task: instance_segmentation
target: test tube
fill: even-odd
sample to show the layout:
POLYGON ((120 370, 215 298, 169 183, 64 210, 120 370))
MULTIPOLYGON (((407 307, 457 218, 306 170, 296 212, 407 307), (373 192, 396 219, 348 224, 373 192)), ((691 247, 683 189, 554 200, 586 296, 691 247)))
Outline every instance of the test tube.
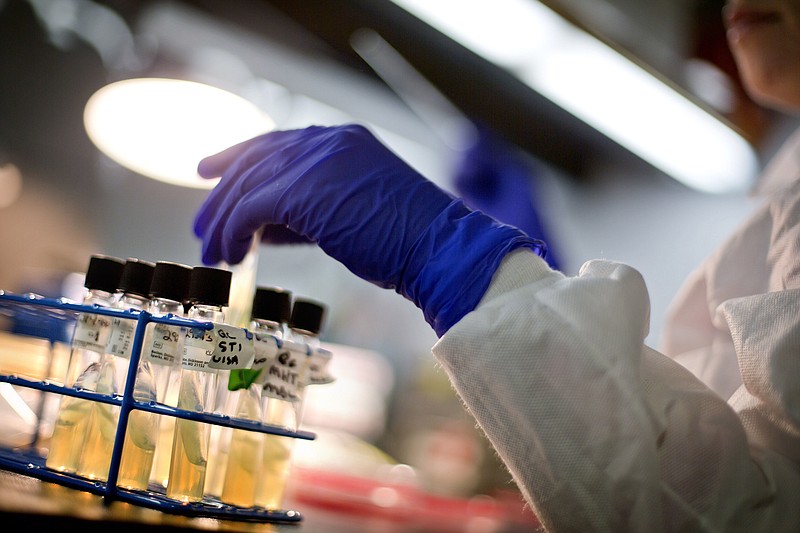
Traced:
MULTIPOLYGON (((253 368, 248 371, 241 371, 245 375, 251 371, 250 378, 254 381, 246 388, 238 391, 235 417, 258 421, 262 421, 261 394, 266 373, 281 347, 285 325, 289 318, 291 306, 291 293, 282 289, 269 287, 258 287, 253 299, 251 320, 249 328, 254 337, 255 357, 253 368)), ((264 434, 242 430, 232 430, 227 456, 223 488, 220 499, 226 503, 243 507, 252 507, 255 503, 256 488, 262 475, 264 434)))
MULTIPOLYGON (((125 488, 141 490, 147 490, 157 452, 168 458, 164 462, 168 463, 169 454, 171 450, 175 419, 140 410, 133 410, 129 417, 119 470, 118 485, 125 488), (163 423, 166 431, 159 431, 163 423)), ((177 387, 176 371, 176 362, 180 362, 181 326, 159 323, 149 323, 146 329, 133 392, 135 401, 164 403, 169 385, 177 387)), ((149 292, 151 299, 147 310, 154 316, 183 316, 184 312, 182 302, 187 298, 191 268, 177 263, 162 261, 156 263, 149 292)))
MULTIPOLYGON (((116 436, 120 407, 100 402, 92 402, 85 440, 81 448, 81 455, 78 465, 77 474, 90 479, 106 481, 108 477, 111 456, 116 436)), ((134 334, 137 322, 132 318, 114 317, 106 350, 100 361, 94 390, 99 393, 111 395, 119 395, 123 393, 128 372, 134 334)), ((155 264, 130 257, 125 264, 119 286, 121 295, 114 305, 117 309, 142 311, 149 303, 149 292, 155 264)))
MULTIPOLYGON (((326 306, 313 300, 302 298, 294 301, 286 335, 283 346, 270 369, 263 393, 266 398, 263 417, 265 423, 283 426, 295 431, 300 427, 302 417, 304 389, 308 382, 309 362, 310 355, 319 347, 319 337, 326 306)), ((291 453, 294 439, 274 435, 264 434, 262 472, 256 488, 255 502, 258 506, 273 510, 281 508, 286 483, 290 472, 291 453)))
MULTIPOLYGON (((94 390, 99 363, 111 332, 111 320, 107 317, 86 312, 79 314, 74 331, 68 369, 64 382, 67 386, 94 390)), ((87 400, 64 396, 61 400, 54 422, 45 463, 48 468, 72 473, 77 470, 92 403, 87 400)), ((117 291, 125 263, 120 259, 114 257, 99 255, 91 256, 84 283, 87 290, 82 305, 112 306, 118 296, 117 291)))
MULTIPOLYGON (((202 501, 209 454, 209 428, 207 424, 190 420, 176 419, 166 495, 170 498, 185 502, 202 501)), ((217 371, 209 366, 210 354, 213 350, 213 340, 209 332, 200 328, 187 328, 179 377, 178 408, 200 412, 212 412, 217 378, 217 371)), ((192 303, 186 318, 223 324, 225 318, 223 308, 228 304, 231 276, 230 271, 208 267, 194 267, 190 281, 189 298, 192 303)))

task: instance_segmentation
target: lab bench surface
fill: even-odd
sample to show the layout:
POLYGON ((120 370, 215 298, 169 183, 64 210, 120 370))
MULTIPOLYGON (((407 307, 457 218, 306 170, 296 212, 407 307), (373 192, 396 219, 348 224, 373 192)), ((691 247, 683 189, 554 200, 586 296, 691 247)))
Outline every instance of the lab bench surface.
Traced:
POLYGON ((135 532, 204 531, 233 531, 275 533, 340 532, 383 531, 379 529, 369 529, 376 524, 360 524, 313 512, 309 515, 302 513, 304 520, 298 524, 280 524, 248 522, 200 517, 189 517, 166 513, 122 502, 113 502, 106 506, 102 497, 23 475, 0 470, 0 520, 6 523, 15 518, 20 530, 40 532, 48 530, 117 533, 135 532))
MULTIPOLYGON (((36 531, 79 531, 87 533, 100 532, 104 533, 194 531, 228 531, 278 533, 438 533, 452 529, 446 524, 415 525, 383 519, 333 512, 312 507, 304 509, 301 504, 290 502, 287 507, 299 510, 303 518, 302 522, 289 524, 258 523, 200 517, 189 517, 166 513, 122 502, 113 502, 106 505, 102 497, 23 475, 0 470, 0 520, 4 523, 18 524, 18 530, 36 531)), ((511 527, 480 529, 476 531, 496 533, 518 533, 539 530, 516 525, 511 527)))

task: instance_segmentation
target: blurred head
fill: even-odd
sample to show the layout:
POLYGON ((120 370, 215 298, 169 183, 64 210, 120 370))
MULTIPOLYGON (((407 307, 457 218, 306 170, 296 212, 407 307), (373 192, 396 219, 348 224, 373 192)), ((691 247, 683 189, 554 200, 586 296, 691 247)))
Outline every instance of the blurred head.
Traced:
POLYGON ((752 98, 764 105, 786 111, 800 112, 800 0, 727 0, 723 14, 730 46, 745 86, 752 98))

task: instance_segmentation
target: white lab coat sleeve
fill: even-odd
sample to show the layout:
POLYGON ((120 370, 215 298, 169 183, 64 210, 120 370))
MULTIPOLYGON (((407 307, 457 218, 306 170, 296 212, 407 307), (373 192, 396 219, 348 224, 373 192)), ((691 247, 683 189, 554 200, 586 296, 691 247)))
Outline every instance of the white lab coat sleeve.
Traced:
MULTIPOLYGON (((730 401, 742 420, 752 443, 760 447, 775 450, 800 465, 800 287, 729 300, 722 305, 721 312, 729 326, 736 349, 743 378, 743 384, 732 397, 730 401)), ((800 505, 794 513, 800 514, 800 505)))
POLYGON ((737 412, 680 365, 642 343, 648 327, 649 300, 641 275, 628 266, 606 261, 587 262, 575 278, 550 270, 542 260, 526 250, 507 255, 480 305, 450 329, 434 347, 433 352, 543 524, 552 531, 761 531, 798 530, 800 483, 797 465, 767 448, 751 449, 737 412))

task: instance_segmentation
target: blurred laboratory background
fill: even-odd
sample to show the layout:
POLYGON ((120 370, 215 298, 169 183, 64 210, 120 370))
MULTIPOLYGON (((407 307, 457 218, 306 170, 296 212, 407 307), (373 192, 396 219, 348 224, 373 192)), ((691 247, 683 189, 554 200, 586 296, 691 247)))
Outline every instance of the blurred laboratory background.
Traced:
MULTIPOLYGON (((472 205, 548 240, 558 269, 573 276, 587 259, 605 258, 629 263, 645 276, 652 303, 649 344, 657 347, 665 309, 684 278, 757 204, 750 192, 760 167, 798 123, 759 106, 745 96, 726 45, 721 16, 722 0, 492 0, 226 0, 0 0, 0 289, 80 299, 80 277, 93 253, 200 265, 200 242, 192 233, 192 220, 209 189, 193 172, 200 157, 266 130, 362 122, 421 173, 472 205), (232 111, 156 88, 142 94, 122 81, 157 78, 204 84, 242 98, 249 104, 232 111), (476 139, 489 135, 499 157, 476 160, 476 139)), ((257 284, 284 287, 329 306, 321 339, 334 347, 334 385, 315 389, 305 421, 312 427, 346 432, 416 469, 432 492, 456 496, 513 492, 511 480, 474 426, 429 353, 437 338, 412 303, 360 280, 314 246, 261 246, 257 266, 257 284)))

